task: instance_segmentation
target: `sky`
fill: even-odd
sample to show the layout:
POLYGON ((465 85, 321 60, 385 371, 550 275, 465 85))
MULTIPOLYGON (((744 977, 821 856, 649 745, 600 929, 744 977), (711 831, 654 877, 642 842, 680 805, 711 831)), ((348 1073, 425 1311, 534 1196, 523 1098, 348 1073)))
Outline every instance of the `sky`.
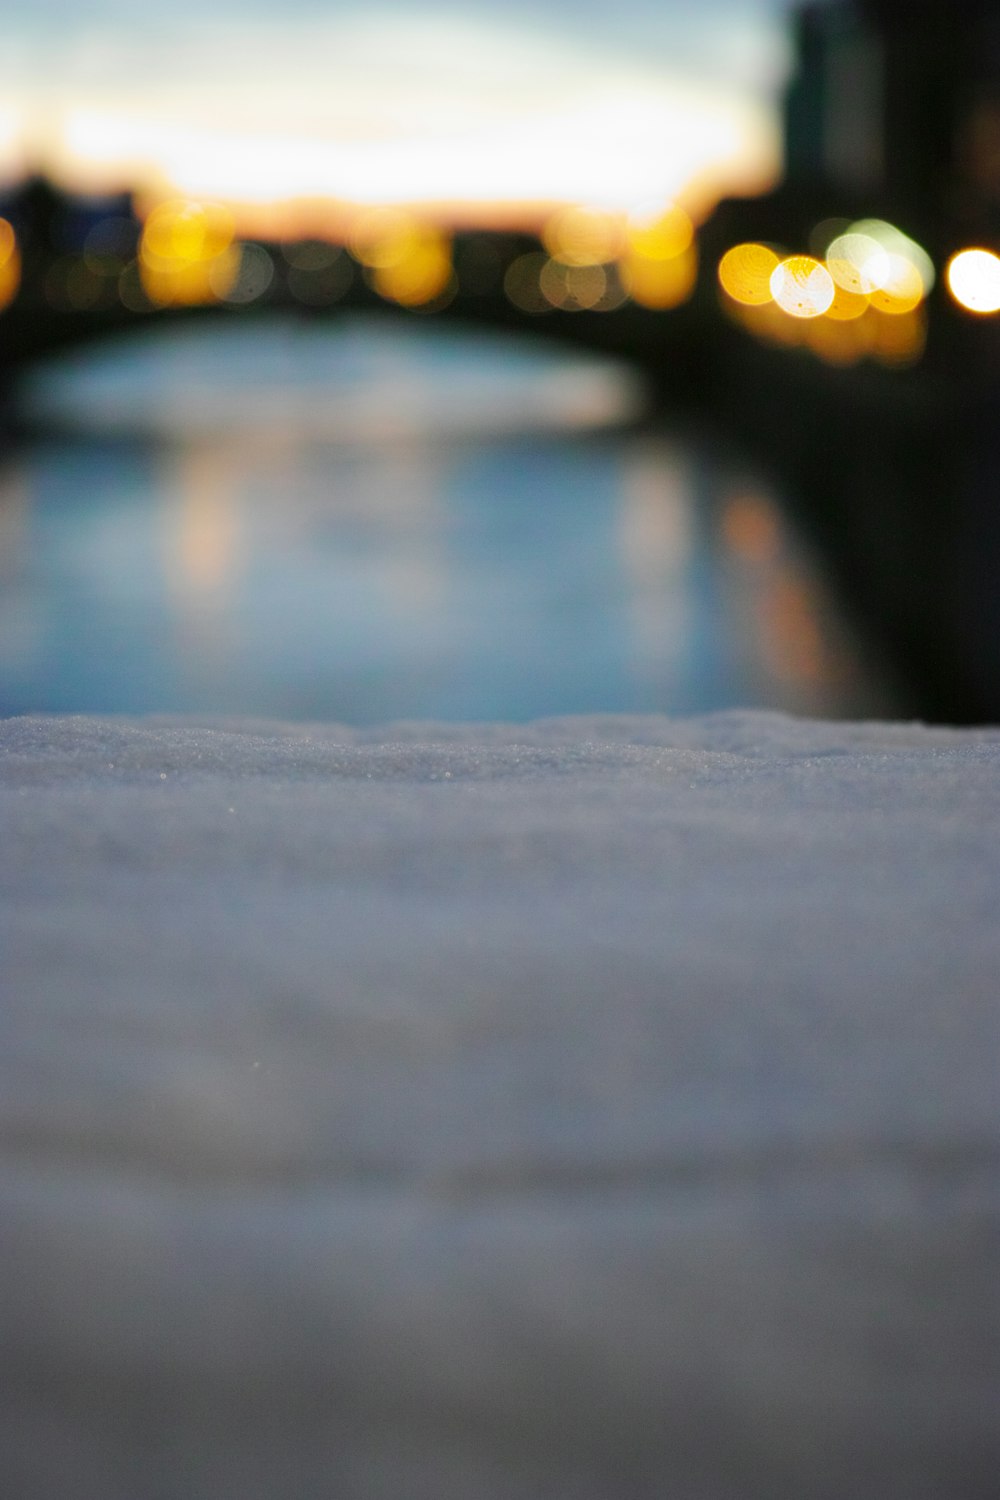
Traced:
POLYGON ((278 12, 261 0, 223 0, 207 10, 195 0, 140 11, 134 0, 38 0, 7 12, 0 24, 0 170, 9 176, 27 162, 97 190, 146 180, 153 190, 257 202, 286 197, 332 196, 354 201, 575 201, 627 208, 676 195, 706 174, 718 190, 762 184, 774 168, 776 149, 774 102, 789 62, 782 24, 789 0, 639 0, 615 12, 594 0, 550 0, 542 18, 528 0, 417 4, 412 0, 379 0, 374 7, 295 0, 278 12))

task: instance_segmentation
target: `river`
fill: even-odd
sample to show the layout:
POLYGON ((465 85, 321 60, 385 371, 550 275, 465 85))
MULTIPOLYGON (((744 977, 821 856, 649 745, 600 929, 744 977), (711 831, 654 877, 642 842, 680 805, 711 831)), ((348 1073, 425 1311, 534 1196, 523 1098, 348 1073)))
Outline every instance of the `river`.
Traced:
POLYGON ((35 373, 26 397, 33 435, 9 454, 0 474, 0 712, 178 712, 370 723, 399 718, 515 720, 592 711, 692 713, 745 705, 838 717, 892 710, 827 588, 822 569, 787 521, 772 486, 719 438, 642 421, 643 392, 627 369, 522 340, 439 329, 423 321, 356 320, 327 326, 278 320, 160 330, 61 361, 35 373))

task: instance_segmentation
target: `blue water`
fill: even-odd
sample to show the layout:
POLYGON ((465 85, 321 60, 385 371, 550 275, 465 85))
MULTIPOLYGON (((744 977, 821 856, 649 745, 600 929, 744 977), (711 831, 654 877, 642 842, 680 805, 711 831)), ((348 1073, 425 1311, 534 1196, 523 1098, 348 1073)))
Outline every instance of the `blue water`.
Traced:
POLYGON ((11 457, 0 475, 0 711, 198 712, 369 722, 394 718, 507 719, 596 711, 698 711, 749 704, 836 715, 877 709, 879 693, 824 585, 821 570, 789 528, 767 484, 709 440, 635 426, 643 396, 626 370, 514 341, 359 322, 324 330, 283 325, 183 330, 111 347, 41 373, 30 395, 40 434, 11 457))

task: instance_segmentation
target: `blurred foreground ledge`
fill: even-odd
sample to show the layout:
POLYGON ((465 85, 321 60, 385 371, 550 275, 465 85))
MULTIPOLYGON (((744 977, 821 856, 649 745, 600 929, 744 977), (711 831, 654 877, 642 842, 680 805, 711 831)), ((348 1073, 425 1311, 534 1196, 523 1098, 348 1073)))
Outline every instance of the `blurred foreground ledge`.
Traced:
POLYGON ((19 1500, 307 1500, 331 1492, 350 1500, 608 1500, 841 1499, 993 1500, 998 1464, 998 932, 1000 735, 731 713, 690 720, 603 717, 511 725, 324 726, 41 717, 0 722, 0 890, 4 1002, 0 1076, 0 1484, 19 1500))

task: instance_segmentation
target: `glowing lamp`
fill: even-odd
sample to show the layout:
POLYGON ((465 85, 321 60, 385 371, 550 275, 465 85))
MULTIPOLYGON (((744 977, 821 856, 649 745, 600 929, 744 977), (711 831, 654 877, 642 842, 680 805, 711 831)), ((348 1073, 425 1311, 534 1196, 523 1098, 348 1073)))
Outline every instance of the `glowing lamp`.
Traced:
POLYGON ((946 279, 949 291, 953 299, 966 310, 982 315, 988 315, 1000 311, 1000 258, 986 249, 970 248, 959 252, 952 257, 947 266, 946 279))
POLYGON ((804 319, 819 317, 828 311, 834 301, 835 289, 833 280, 827 268, 811 256, 794 255, 781 262, 774 270, 770 278, 770 289, 774 300, 783 311, 793 317, 804 319))

